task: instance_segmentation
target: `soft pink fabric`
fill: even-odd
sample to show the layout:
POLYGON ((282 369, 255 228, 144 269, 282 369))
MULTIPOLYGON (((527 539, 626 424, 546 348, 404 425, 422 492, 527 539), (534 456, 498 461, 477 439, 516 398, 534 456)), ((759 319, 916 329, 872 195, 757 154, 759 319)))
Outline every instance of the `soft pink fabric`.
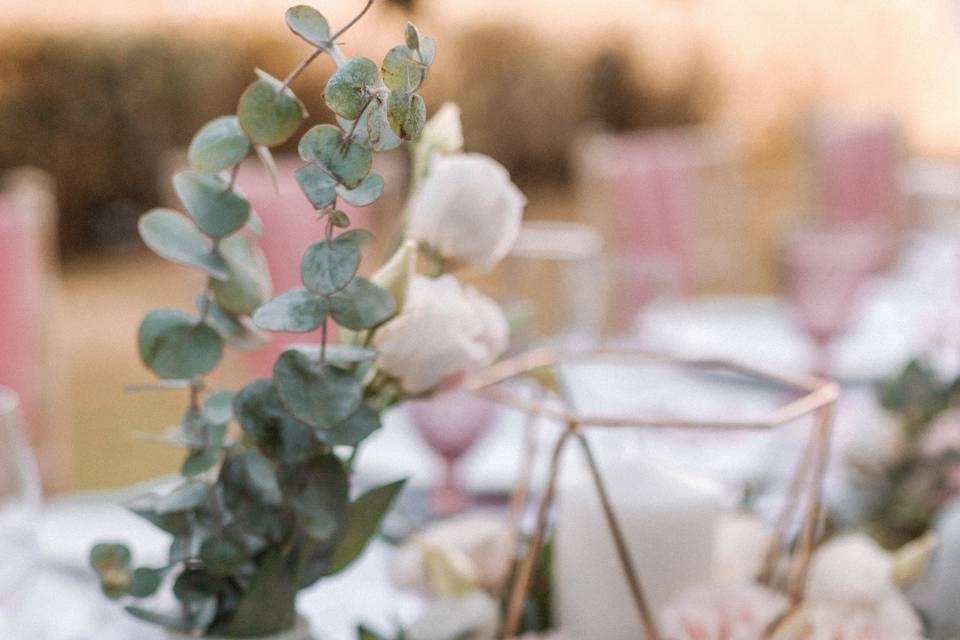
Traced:
MULTIPOLYGON (((259 241, 265 255, 272 279, 274 295, 302 285, 300 277, 300 264, 302 255, 309 246, 323 237, 324 224, 318 220, 317 213, 299 188, 293 173, 305 163, 292 158, 278 158, 279 189, 275 190, 269 172, 258 163, 249 160, 243 165, 238 175, 239 187, 263 221, 264 235, 259 241)), ((273 363, 286 347, 293 343, 320 342, 319 330, 310 334, 274 333, 270 344, 253 354, 251 358, 256 375, 266 377, 271 376, 273 363)), ((353 227, 365 228, 367 219, 364 210, 351 207, 341 202, 339 206, 350 216, 353 227)), ((330 338, 335 339, 335 334, 331 332, 330 338)))
POLYGON ((42 228, 39 222, 31 219, 28 213, 17 207, 14 200, 6 196, 0 196, 0 385, 12 387, 20 396, 29 423, 35 418, 41 378, 39 362, 41 349, 40 310, 43 281, 42 228))
POLYGON ((895 229, 899 226, 899 203, 897 173, 900 160, 900 144, 898 130, 892 121, 853 124, 841 122, 824 123, 815 128, 814 156, 820 201, 819 205, 826 214, 844 222, 869 222, 895 229))
MULTIPOLYGON (((614 175, 615 209, 615 229, 622 237, 640 275, 653 260, 672 265, 682 293, 687 294, 692 290, 694 268, 692 244, 692 228, 695 212, 696 153, 692 141, 681 132, 658 131, 635 134, 621 139, 615 144, 614 151, 619 157, 619 170, 614 175)), ((650 296, 649 284, 637 277, 635 294, 641 302, 650 296)))

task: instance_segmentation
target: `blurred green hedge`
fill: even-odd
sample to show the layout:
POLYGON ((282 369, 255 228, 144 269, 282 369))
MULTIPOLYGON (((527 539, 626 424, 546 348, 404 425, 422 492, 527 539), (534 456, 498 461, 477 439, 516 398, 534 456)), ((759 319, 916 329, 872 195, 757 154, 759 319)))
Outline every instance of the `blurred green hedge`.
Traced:
MULTIPOLYGON (((130 33, 0 33, 0 169, 28 164, 48 170, 57 180, 61 212, 60 241, 62 254, 69 259, 89 250, 127 242, 132 237, 136 216, 160 200, 160 180, 169 151, 186 145, 194 131, 212 117, 234 111, 236 99, 248 83, 256 66, 281 76, 305 54, 296 39, 234 33, 221 29, 202 34, 130 33)), ((528 29, 513 25, 489 25, 470 28, 449 40, 449 62, 441 57, 425 93, 431 108, 448 99, 461 103, 469 148, 498 158, 523 182, 566 179, 570 132, 587 121, 598 121, 617 129, 700 121, 710 108, 711 76, 707 63, 696 65, 669 93, 655 87, 626 45, 613 42, 591 51, 568 51, 548 43, 528 29)), ((324 60, 294 87, 319 119, 327 117, 322 104, 323 79, 331 64, 324 60)))

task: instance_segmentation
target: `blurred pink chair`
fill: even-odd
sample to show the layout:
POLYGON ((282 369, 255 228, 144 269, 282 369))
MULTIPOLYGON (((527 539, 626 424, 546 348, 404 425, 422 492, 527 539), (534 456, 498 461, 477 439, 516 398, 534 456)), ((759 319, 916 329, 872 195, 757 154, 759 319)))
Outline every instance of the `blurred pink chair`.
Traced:
POLYGON ((851 121, 847 118, 821 116, 813 129, 813 151, 819 210, 837 222, 869 224, 875 228, 885 228, 893 234, 901 228, 901 204, 898 175, 902 159, 899 128, 894 120, 851 121))
MULTIPOLYGON (((278 189, 274 188, 271 174, 257 161, 249 160, 240 168, 237 183, 263 222, 264 236, 259 241, 271 274, 274 295, 302 285, 300 274, 301 257, 309 246, 323 237, 325 225, 317 219, 317 214, 298 186, 294 172, 305 164, 297 158, 290 156, 277 158, 278 174, 278 189)), ((292 343, 319 342, 321 334, 318 330, 311 334, 273 333, 271 343, 250 356, 257 376, 270 376, 275 359, 292 343)), ((367 208, 355 208, 341 201, 338 206, 350 216, 352 228, 364 228, 379 234, 378 229, 371 229, 371 220, 375 218, 381 201, 367 208)), ((399 171, 391 157, 378 157, 374 170, 384 175, 390 192, 385 192, 382 201, 389 202, 397 187, 399 171)), ((361 271, 371 262, 371 250, 367 248, 361 271)), ((336 340, 336 333, 331 333, 330 338, 336 340)))

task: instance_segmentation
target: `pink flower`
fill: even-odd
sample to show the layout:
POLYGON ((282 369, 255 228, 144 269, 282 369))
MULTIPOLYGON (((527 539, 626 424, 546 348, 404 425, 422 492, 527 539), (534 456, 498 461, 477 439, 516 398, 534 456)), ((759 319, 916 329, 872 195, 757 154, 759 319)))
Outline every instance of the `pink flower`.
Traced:
POLYGON ((756 585, 717 585, 696 587, 687 591, 664 609, 661 619, 665 635, 668 640, 755 640, 762 637, 765 629, 788 609, 788 600, 785 596, 756 585))

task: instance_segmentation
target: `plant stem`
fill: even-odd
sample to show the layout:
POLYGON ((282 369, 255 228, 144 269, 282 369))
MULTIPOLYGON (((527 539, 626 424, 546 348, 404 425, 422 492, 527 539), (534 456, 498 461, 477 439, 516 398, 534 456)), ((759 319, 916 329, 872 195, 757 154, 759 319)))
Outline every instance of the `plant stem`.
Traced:
POLYGON ((337 32, 330 37, 330 43, 332 44, 342 35, 356 24, 369 10, 374 3, 375 0, 369 0, 361 12, 337 32))
POLYGON ((315 59, 325 52, 324 47, 318 47, 293 70, 284 80, 281 86, 277 89, 276 94, 279 95, 288 89, 290 85, 315 59))
POLYGON ((235 185, 240 166, 240 161, 232 167, 228 184, 225 190, 227 192, 233 190, 235 185))

